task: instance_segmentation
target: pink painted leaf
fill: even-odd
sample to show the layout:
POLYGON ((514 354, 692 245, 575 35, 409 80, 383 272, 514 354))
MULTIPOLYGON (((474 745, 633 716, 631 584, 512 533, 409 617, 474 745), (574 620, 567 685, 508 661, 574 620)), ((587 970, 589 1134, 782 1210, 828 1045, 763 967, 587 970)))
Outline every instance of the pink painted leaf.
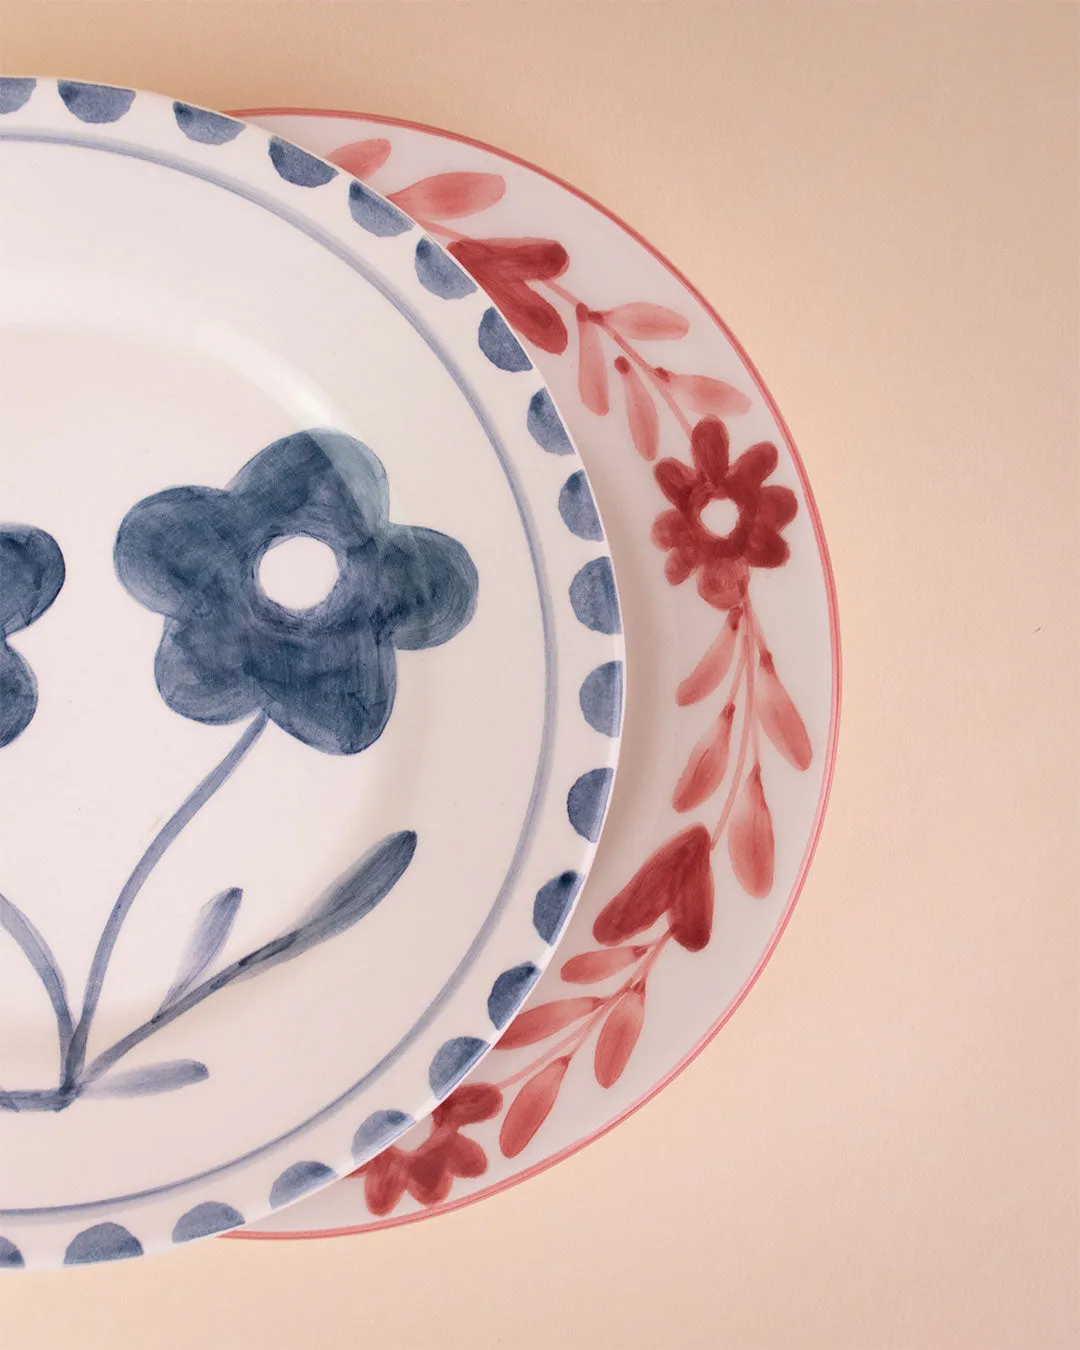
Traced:
POLYGON ((373 174, 387 161, 391 152, 391 142, 383 138, 371 138, 356 141, 342 146, 326 156, 328 160, 356 178, 364 179, 373 174))
POLYGON ((737 388, 720 380, 709 376, 678 374, 664 371, 662 376, 675 396, 687 404, 693 411, 703 415, 725 416, 746 413, 751 407, 751 400, 737 388))
POLYGON ((797 769, 806 770, 812 761, 812 748, 805 725, 790 696, 776 674, 771 654, 763 651, 760 662, 760 675, 757 713, 762 726, 771 741, 785 758, 797 769))
POLYGON ((606 415, 609 410, 608 376, 598 327, 592 320, 584 305, 579 305, 577 311, 579 346, 578 384, 580 396, 584 405, 597 415, 606 415))
POLYGON ((710 855, 711 839, 707 828, 699 823, 683 830, 662 844, 643 864, 628 884, 607 903, 594 921, 593 936, 602 945, 611 946, 649 928, 670 909, 684 889, 699 890, 712 887, 710 855))
POLYGON ((718 637, 713 642, 692 672, 679 686, 676 693, 677 706, 688 706, 706 697, 716 689, 729 670, 736 646, 736 640, 741 618, 741 610, 737 607, 731 610, 718 637))
POLYGON ((747 777, 738 797, 730 822, 728 832, 729 853, 736 877, 747 892, 757 898, 764 898, 772 888, 774 869, 774 837, 772 819, 763 791, 760 766, 756 764, 747 777))
POLYGON ((499 1135, 500 1148, 505 1157, 513 1158, 527 1146, 550 1113, 555 1103, 570 1061, 567 1055, 551 1062, 525 1083, 506 1114, 499 1135))
POLYGON ((729 702, 723 709, 715 723, 695 745, 673 794, 672 805, 677 812, 685 812, 699 806, 716 792, 724 778, 728 766, 731 732, 735 709, 734 704, 729 702))
POLYGON ((645 1011, 645 991, 643 986, 634 985, 618 1002, 604 1023, 597 1042, 594 1059, 594 1071, 597 1082, 604 1088, 611 1087, 621 1076, 636 1045, 643 1023, 645 1011))
POLYGON ((430 176, 390 195, 389 199, 401 210, 407 214, 420 219, 454 219, 477 213, 497 203, 505 193, 505 181, 501 175, 471 172, 450 172, 430 176))
POLYGON ((688 332, 689 324, 685 318, 676 312, 660 305, 646 302, 624 304, 605 312, 604 321, 623 337, 639 339, 675 339, 683 337, 688 332))
POLYGON ((648 950, 646 946, 635 945, 588 952, 572 957, 563 964, 560 974, 564 982, 583 984, 601 981, 635 964, 648 950))
POLYGON ((587 1017, 601 1005, 602 1000, 595 997, 578 997, 553 1001, 522 1012, 511 1024, 498 1042, 497 1049, 512 1049, 532 1044, 545 1039, 575 1022, 587 1017))
POLYGON ((615 360, 615 367, 622 378, 627 412, 628 427, 636 450, 647 461, 655 460, 659 446, 659 417, 653 397, 638 373, 623 355, 615 360))

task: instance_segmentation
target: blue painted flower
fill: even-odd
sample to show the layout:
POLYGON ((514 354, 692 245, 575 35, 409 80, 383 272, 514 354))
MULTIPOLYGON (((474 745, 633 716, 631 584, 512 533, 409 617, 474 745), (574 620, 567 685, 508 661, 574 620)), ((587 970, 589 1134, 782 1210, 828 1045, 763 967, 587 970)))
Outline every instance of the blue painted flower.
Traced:
POLYGON ((6 639, 12 634, 26 628, 44 613, 57 597, 65 579, 65 565, 60 549, 52 537, 40 529, 19 525, 0 525, 0 748, 9 744, 30 724, 37 706, 37 684, 33 672, 22 656, 8 646, 6 639))
POLYGON ((448 641, 469 622, 476 604, 477 572, 464 546, 442 533, 388 522, 388 481, 380 460, 360 442, 340 432, 315 430, 294 434, 269 445, 245 465, 225 489, 192 486, 169 489, 140 501, 124 518, 116 539, 115 562, 120 580, 138 601, 166 617, 154 667, 158 688, 170 709, 201 722, 223 725, 259 709, 292 736, 324 752, 353 755, 374 742, 385 728, 393 705, 396 678, 395 649, 423 649, 448 641), (332 550, 338 575, 324 598, 306 608, 291 608, 270 597, 260 586, 260 567, 270 547, 295 537, 314 539, 332 550))

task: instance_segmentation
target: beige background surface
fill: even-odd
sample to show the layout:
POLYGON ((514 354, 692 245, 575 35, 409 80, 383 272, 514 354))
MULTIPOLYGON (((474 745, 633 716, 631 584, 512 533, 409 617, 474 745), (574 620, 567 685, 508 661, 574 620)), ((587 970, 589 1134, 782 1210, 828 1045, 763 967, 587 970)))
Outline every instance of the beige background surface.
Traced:
POLYGON ((790 421, 818 496, 837 572, 847 675, 841 749, 831 813, 806 892, 771 966, 730 1026, 678 1082, 612 1135, 528 1185, 437 1221, 353 1239, 301 1244, 208 1243, 159 1260, 0 1281, 0 1347, 137 1350, 387 1347, 724 1347, 728 1350, 1070 1350, 1080 1344, 1078 1303, 1077 536, 1078 205, 1076 4, 1022 4, 362 3, 0 0, 0 69, 133 83, 218 107, 287 104, 353 107, 433 122, 501 144, 562 174, 628 218, 698 282, 744 340, 790 421))

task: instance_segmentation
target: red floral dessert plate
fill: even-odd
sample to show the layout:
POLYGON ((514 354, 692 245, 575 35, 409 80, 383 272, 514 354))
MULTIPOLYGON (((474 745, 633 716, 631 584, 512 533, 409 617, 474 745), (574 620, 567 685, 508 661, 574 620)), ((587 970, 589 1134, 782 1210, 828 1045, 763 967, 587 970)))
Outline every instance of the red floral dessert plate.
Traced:
MULTIPOLYGON (((831 779, 839 705, 839 648, 834 587, 823 533, 806 474, 780 414, 746 354, 705 299, 641 237, 584 194, 508 154, 431 128, 351 114, 264 110, 240 114, 328 158, 388 197, 450 251, 500 306, 559 401, 600 502, 619 579, 627 638, 627 708, 620 774, 597 861, 554 961, 490 1057, 426 1119, 349 1177, 233 1236, 255 1238, 311 1237, 388 1226, 461 1206, 530 1176, 603 1134, 670 1081, 723 1025, 753 984, 783 930, 802 885, 820 829, 831 779)), ((583 532, 595 521, 585 484, 571 477, 562 489, 560 509, 583 532)), ((582 691, 583 712, 592 721, 615 716, 612 688, 598 675, 596 689, 582 691)))

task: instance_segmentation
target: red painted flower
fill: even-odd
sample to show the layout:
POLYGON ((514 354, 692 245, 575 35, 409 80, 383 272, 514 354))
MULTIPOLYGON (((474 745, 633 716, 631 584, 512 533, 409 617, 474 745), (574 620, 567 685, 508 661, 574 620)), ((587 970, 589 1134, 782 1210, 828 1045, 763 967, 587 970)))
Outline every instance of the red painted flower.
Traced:
POLYGON ((779 463, 776 447, 769 442, 756 443, 730 464, 728 432, 723 422, 717 417, 704 417, 694 426, 691 438, 693 468, 675 459, 663 459, 655 468, 656 481, 674 509, 663 512, 654 523, 652 537, 657 546, 669 550, 665 571, 671 585, 679 585, 699 570, 698 589, 703 598, 718 609, 729 609, 741 602, 746 592, 750 567, 780 567, 789 557, 789 548, 780 531, 796 516, 797 500, 790 488, 764 483, 779 463), (714 501, 730 501, 738 514, 728 533, 715 533, 703 521, 702 512, 714 501))

